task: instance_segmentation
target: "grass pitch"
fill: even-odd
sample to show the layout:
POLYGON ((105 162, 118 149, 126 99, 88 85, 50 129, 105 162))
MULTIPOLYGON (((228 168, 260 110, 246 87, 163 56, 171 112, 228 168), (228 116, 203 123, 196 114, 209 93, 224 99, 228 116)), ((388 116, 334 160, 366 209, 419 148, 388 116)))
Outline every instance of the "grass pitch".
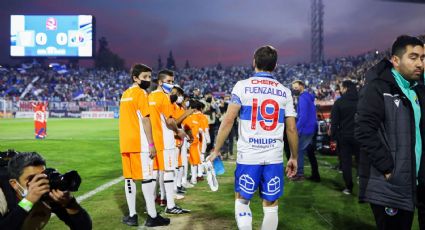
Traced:
MULTIPOLYGON (((74 194, 78 197, 108 182, 121 176, 121 160, 119 152, 118 133, 118 120, 48 119, 47 133, 48 137, 44 140, 34 140, 34 122, 29 119, 0 119, 0 150, 5 150, 11 148, 21 151, 38 151, 47 161, 47 166, 56 168, 62 173, 74 169, 78 171, 83 179, 80 191, 74 194)), ((285 192, 279 203, 279 229, 375 229, 374 220, 368 204, 359 204, 357 198, 357 187, 354 188, 354 195, 348 196, 341 193, 343 186, 342 175, 330 168, 337 162, 336 157, 328 156, 319 156, 319 168, 322 178, 322 183, 314 183, 309 181, 299 182, 285 182, 285 192)), ((167 229, 237 229, 234 217, 233 173, 235 166, 235 161, 225 161, 226 173, 219 177, 220 188, 218 192, 211 192, 206 182, 199 183, 195 188, 189 189, 185 199, 176 202, 182 207, 193 210, 191 214, 171 218, 171 225, 167 229)), ((91 215, 94 229, 138 229, 121 224, 121 218, 127 211, 123 183, 119 183, 85 200, 81 204, 91 215)), ((257 194, 251 202, 251 207, 253 214, 253 229, 259 229, 263 217, 261 202, 257 194)), ((137 209, 139 216, 139 229, 144 229, 143 225, 145 217, 143 200, 140 185, 137 184, 137 209)), ((53 216, 45 229, 67 229, 66 225, 53 216)), ((419 229, 415 218, 413 229, 419 229)), ((308 165, 305 170, 309 176, 308 165)), ((158 205, 156 210, 163 210, 158 205)))

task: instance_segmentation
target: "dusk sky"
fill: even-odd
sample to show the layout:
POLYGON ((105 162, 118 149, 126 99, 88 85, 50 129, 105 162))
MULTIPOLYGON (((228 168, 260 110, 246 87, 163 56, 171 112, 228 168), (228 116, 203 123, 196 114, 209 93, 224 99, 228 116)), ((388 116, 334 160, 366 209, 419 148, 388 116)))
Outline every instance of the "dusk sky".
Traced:
MULTIPOLYGON (((170 50, 172 50, 178 66, 182 67, 187 58, 193 66, 210 66, 221 62, 224 66, 235 65, 250 65, 254 49, 265 44, 274 45, 278 50, 280 63, 308 62, 310 57, 310 0, 216 0, 212 1, 192 0, 75 0, 68 1, 38 0, 18 1, 14 0, 2 0, 0 12, 0 63, 10 62, 9 54, 10 36, 10 14, 90 14, 95 16, 97 40, 103 36, 107 38, 111 50, 126 60, 127 66, 138 61, 156 67, 159 54, 164 64, 170 50)), ((416 35, 425 34, 425 4, 417 4, 386 2, 375 0, 324 0, 325 9, 324 24, 324 36, 325 58, 340 56, 354 55, 375 49, 382 50, 389 47, 397 35, 404 34, 416 35)))

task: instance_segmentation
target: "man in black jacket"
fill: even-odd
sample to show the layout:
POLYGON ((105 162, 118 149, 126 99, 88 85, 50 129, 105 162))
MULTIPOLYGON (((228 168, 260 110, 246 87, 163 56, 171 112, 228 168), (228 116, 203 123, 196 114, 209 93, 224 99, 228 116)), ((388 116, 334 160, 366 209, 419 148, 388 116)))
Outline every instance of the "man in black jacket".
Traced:
POLYGON ((337 140, 340 150, 341 162, 341 166, 343 173, 343 177, 345 184, 344 194, 348 195, 352 193, 353 184, 352 179, 352 157, 354 154, 357 162, 359 151, 359 144, 354 138, 354 126, 355 124, 354 119, 357 109, 358 96, 356 86, 351 80, 342 81, 341 93, 343 94, 333 105, 331 113, 331 132, 332 140, 337 140))
POLYGON ((3 176, 1 179, 0 196, 0 229, 8 229, 12 230, 19 229, 40 229, 44 227, 50 219, 51 213, 53 213, 72 229, 92 229, 92 223, 89 215, 77 202, 69 192, 64 192, 56 189, 50 190, 49 181, 46 175, 42 173, 45 169, 45 161, 38 153, 32 153, 17 153, 10 161, 8 167, 8 179, 3 176))
MULTIPOLYGON (((378 229, 411 229, 415 206, 423 202, 425 182, 425 155, 423 145, 425 138, 425 89, 417 83, 424 71, 424 47, 422 42, 414 37, 404 35, 397 38, 392 47, 392 53, 391 62, 384 60, 377 64, 368 75, 368 82, 359 98, 357 122, 355 130, 355 135, 361 146, 359 175, 360 179, 360 187, 359 198, 361 202, 369 202, 373 212, 378 229)), ((424 211, 422 206, 418 206, 420 224, 423 230, 424 211)))

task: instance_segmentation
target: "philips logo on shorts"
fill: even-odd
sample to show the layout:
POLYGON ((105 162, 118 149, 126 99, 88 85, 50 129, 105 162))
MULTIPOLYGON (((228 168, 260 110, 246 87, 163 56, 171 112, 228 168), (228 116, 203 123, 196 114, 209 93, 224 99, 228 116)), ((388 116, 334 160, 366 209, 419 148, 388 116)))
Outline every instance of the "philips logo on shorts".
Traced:
POLYGON ((267 184, 267 191, 262 191, 263 194, 268 195, 274 195, 280 192, 281 182, 279 177, 275 176, 274 178, 270 179, 270 180, 267 184))
POLYGON ((256 191, 254 189, 255 187, 255 183, 253 179, 247 174, 243 174, 239 179, 239 185, 242 190, 247 193, 252 194, 256 191))
POLYGON ((260 144, 267 145, 276 143, 276 139, 272 138, 249 138, 249 143, 256 144, 260 144))

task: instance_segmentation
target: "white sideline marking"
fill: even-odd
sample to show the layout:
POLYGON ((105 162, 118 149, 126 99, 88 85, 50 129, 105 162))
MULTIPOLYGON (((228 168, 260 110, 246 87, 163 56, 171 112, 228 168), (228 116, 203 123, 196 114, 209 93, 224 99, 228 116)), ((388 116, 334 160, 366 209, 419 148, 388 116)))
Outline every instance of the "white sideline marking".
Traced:
POLYGON ((120 177, 115 179, 96 188, 95 189, 88 192, 82 195, 77 197, 76 199, 79 203, 83 201, 108 188, 118 183, 123 181, 124 179, 122 176, 120 177))

